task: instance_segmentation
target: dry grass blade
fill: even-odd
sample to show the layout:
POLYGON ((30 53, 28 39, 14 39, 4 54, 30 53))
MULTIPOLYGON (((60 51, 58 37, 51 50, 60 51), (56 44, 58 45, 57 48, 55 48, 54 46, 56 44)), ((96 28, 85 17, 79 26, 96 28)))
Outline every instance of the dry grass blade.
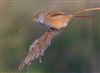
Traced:
POLYGON ((52 39, 56 34, 57 32, 58 31, 50 30, 46 32, 45 32, 42 36, 34 41, 30 47, 27 55, 24 60, 24 62, 23 60, 18 69, 21 70, 23 69, 25 65, 27 65, 31 64, 31 61, 38 58, 42 58, 40 57, 43 56, 44 52, 48 46, 49 46, 52 39))

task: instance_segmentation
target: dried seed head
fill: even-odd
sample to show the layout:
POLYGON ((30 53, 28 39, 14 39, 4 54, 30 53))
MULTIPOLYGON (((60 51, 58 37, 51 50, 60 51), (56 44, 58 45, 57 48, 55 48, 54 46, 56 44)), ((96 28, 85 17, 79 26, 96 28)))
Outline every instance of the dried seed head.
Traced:
POLYGON ((22 70, 23 69, 25 65, 27 65, 31 64, 31 61, 35 59, 38 59, 39 57, 41 63, 41 58, 44 54, 44 52, 48 47, 50 45, 51 41, 56 34, 59 33, 55 30, 56 31, 52 30, 48 30, 50 31, 45 32, 42 36, 34 41, 30 47, 27 55, 20 65, 19 68, 19 70, 22 70))

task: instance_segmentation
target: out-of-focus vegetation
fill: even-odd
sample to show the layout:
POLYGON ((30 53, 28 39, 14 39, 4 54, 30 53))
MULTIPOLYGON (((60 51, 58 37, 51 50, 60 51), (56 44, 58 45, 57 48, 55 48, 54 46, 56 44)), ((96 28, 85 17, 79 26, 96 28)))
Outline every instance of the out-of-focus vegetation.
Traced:
POLYGON ((68 27, 65 28, 63 32, 56 37, 52 42, 51 46, 46 50, 45 54, 42 58, 42 63, 39 63, 38 60, 33 61, 31 66, 27 67, 22 71, 19 72, 18 70, 18 66, 21 62, 22 60, 25 56, 31 43, 37 38, 42 35, 45 31, 43 27, 34 22, 33 24, 32 19, 32 17, 36 14, 43 11, 48 10, 55 9, 62 10, 68 14, 72 13, 76 11, 88 8, 96 7, 100 7, 100 2, 95 0, 78 0, 72 1, 74 0, 58 0, 60 1, 54 0, 49 1, 45 0, 4 0, 2 3, 2 39, 1 44, 2 42, 2 47, 0 50, 1 53, 2 51, 1 59, 2 63, 1 61, 2 68, 1 66, 2 72, 0 73, 99 73, 100 71, 100 11, 93 11, 85 13, 83 14, 93 16, 92 18, 75 18, 70 22, 68 27))

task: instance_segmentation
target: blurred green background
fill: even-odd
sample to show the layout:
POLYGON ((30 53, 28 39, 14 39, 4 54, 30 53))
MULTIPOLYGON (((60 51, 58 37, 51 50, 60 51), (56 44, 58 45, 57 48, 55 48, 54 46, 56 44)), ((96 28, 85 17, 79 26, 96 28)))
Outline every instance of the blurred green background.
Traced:
POLYGON ((37 61, 36 59, 33 63, 32 61, 32 65, 25 68, 21 71, 18 71, 18 66, 21 62, 25 56, 27 52, 29 47, 34 40, 40 36, 45 32, 45 29, 40 25, 32 21, 32 17, 36 15, 38 13, 43 11, 54 10, 61 10, 65 12, 66 14, 70 14, 76 11, 81 10, 88 8, 100 7, 100 1, 96 0, 71 0, 49 0, 51 1, 43 0, 3 0, 2 3, 2 15, 0 15, 2 21, 1 32, 2 36, 1 34, 2 39, 0 41, 1 41, 1 45, 0 52, 1 52, 0 59, 1 63, 0 65, 1 73, 100 73, 100 11, 90 11, 83 14, 93 16, 92 18, 75 18, 70 22, 68 27, 64 29, 64 31, 53 40, 51 46, 45 51, 45 55, 42 58, 42 63, 39 63, 38 59, 37 61))

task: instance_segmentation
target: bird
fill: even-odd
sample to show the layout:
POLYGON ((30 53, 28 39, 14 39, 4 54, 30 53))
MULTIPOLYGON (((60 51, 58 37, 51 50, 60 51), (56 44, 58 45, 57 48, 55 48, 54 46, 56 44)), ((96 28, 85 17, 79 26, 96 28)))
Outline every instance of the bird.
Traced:
POLYGON ((36 15, 33 19, 35 21, 41 24, 47 29, 50 30, 48 29, 53 29, 58 30, 63 28, 67 26, 69 21, 72 19, 73 15, 66 15, 64 12, 60 11, 55 10, 57 11, 52 11, 42 12, 36 15))
MULTIPOLYGON (((52 29, 59 30, 64 28, 68 26, 69 21, 73 19, 72 18, 78 17, 79 18, 88 18, 92 16, 77 15, 78 13, 85 12, 83 11, 79 11, 74 13, 76 14, 70 14, 68 15, 64 13, 65 12, 58 10, 54 10, 56 11, 46 11, 38 13, 34 18, 33 16, 33 21, 35 21, 40 24, 44 26, 45 28, 45 29, 49 30, 52 29)), ((86 10, 85 9, 85 11, 86 11, 86 10)))

